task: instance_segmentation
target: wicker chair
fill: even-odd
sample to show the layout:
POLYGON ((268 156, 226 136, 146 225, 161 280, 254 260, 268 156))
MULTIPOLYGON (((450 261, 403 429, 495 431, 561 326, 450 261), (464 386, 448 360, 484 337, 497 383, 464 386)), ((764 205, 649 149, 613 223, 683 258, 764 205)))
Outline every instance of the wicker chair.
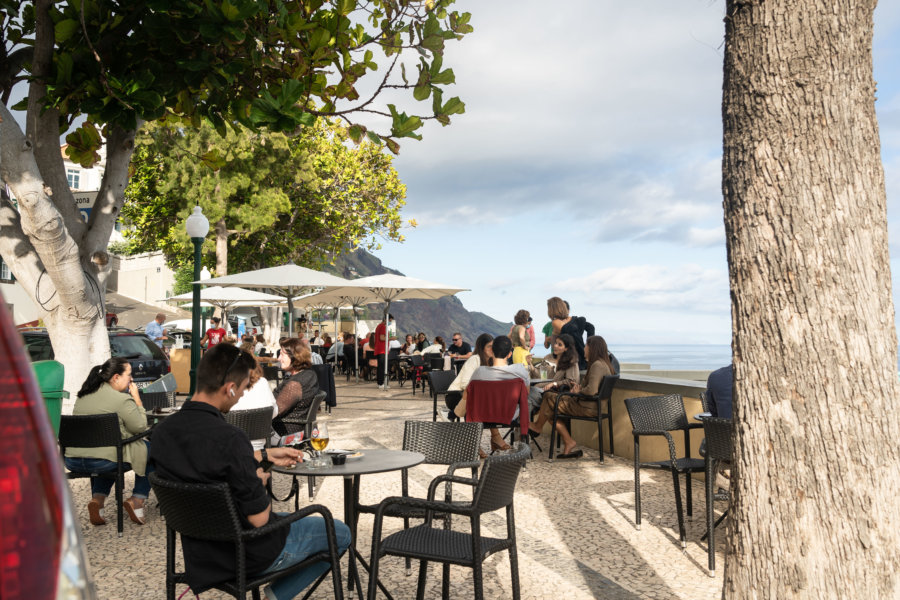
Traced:
POLYGON ((710 577, 715 577, 715 554, 714 531, 727 514, 727 509, 714 523, 714 500, 728 500, 728 494, 719 494, 715 493, 717 464, 721 462, 731 462, 733 454, 732 435, 733 423, 730 419, 709 417, 704 419, 702 423, 706 437, 705 477, 707 532, 704 537, 708 537, 708 568, 710 577))
POLYGON ((272 413, 273 411, 271 407, 261 407, 261 408, 231 411, 225 414, 226 421, 245 432, 250 440, 254 440, 263 439, 268 440, 272 431, 272 413))
POLYGON ((410 356, 410 363, 407 374, 407 378, 411 380, 412 384, 412 394, 414 395, 419 382, 422 381, 422 386, 423 394, 425 389, 424 378, 424 374, 426 370, 424 360, 421 355, 414 355, 410 356))
POLYGON ((704 460, 690 457, 690 430, 703 427, 701 423, 688 423, 682 397, 676 394, 671 395, 639 397, 626 399, 625 403, 633 426, 634 447, 635 495, 635 515, 637 530, 641 528, 640 467, 667 470, 672 474, 678 516, 679 534, 682 548, 687 547, 679 479, 679 474, 685 474, 686 480, 687 516, 692 516, 691 474, 704 471, 704 460), (666 460, 644 463, 640 463, 640 436, 663 435, 668 443, 670 458, 666 460), (677 458, 674 441, 670 431, 682 431, 684 436, 685 454, 684 458, 677 458))
POLYGON ((147 392, 139 389, 139 395, 143 406, 145 410, 150 411, 157 409, 168 408, 175 408, 175 392, 168 392, 164 391, 154 392, 147 392))
POLYGON ((276 431, 282 435, 304 431, 304 439, 309 439, 316 420, 319 408, 326 395, 326 391, 319 391, 312 400, 308 407, 295 408, 280 418, 273 422, 276 431))
POLYGON ((66 448, 88 448, 115 447, 117 467, 116 473, 96 473, 76 471, 68 471, 66 475, 68 479, 84 478, 94 476, 115 478, 115 493, 117 512, 117 533, 120 538, 123 533, 123 508, 124 468, 123 449, 125 445, 143 439, 150 433, 149 429, 126 439, 122 438, 118 414, 113 413, 108 414, 65 416, 61 417, 58 439, 61 453, 65 457, 66 448))
MULTIPOLYGON (((208 484, 184 483, 165 480, 152 472, 149 477, 166 520, 167 537, 166 550, 166 600, 175 600, 176 585, 186 581, 185 573, 176 571, 176 533, 196 539, 233 543, 235 548, 237 566, 234 580, 214 586, 236 598, 245 599, 247 591, 252 591, 253 600, 260 600, 260 586, 321 561, 330 561, 335 598, 339 599, 343 597, 338 553, 333 518, 329 510, 322 505, 311 505, 259 528, 244 529, 232 496, 226 482, 208 484), (317 512, 325 520, 329 551, 312 555, 305 560, 286 568, 262 574, 250 574, 246 572, 246 551, 244 545, 247 541, 289 526, 297 520, 317 512)), ((307 598, 325 577, 327 572, 309 590, 307 598)))
POLYGON ((283 372, 278 365, 267 364, 262 366, 263 373, 263 377, 268 381, 276 383, 280 383, 283 375, 283 372))
POLYGON ((598 443, 600 462, 604 462, 602 422, 605 418, 608 422, 608 429, 610 444, 610 454, 614 454, 614 447, 612 423, 611 395, 614 387, 619 378, 619 375, 609 375, 602 378, 597 395, 591 396, 569 392, 563 392, 558 395, 552 421, 549 455, 549 460, 553 460, 557 432, 556 427, 558 419, 592 421, 597 423, 598 437, 598 443), (597 404, 597 416, 576 416, 559 412, 559 400, 566 396, 577 398, 579 402, 597 404), (607 412, 601 412, 601 401, 607 401, 607 412))
POLYGON ((433 401, 433 421, 437 421, 438 407, 438 396, 446 396, 449 387, 456 377, 456 373, 452 370, 448 371, 435 371, 433 370, 427 373, 433 401))
MULTIPOLYGON (((452 475, 459 468, 471 468, 473 479, 477 474, 477 468, 480 464, 478 452, 483 429, 481 423, 457 423, 414 421, 406 421, 404 429, 403 450, 422 453, 425 457, 424 464, 448 465, 447 475, 452 475)), ((404 518, 404 529, 409 529, 409 519, 425 519, 425 510, 420 508, 408 508, 404 510, 394 507, 386 510, 383 516, 404 518)), ((401 492, 404 497, 408 497, 408 468, 401 471, 401 492)), ((376 514, 378 506, 357 504, 356 509, 358 513, 376 514)), ((432 516, 443 521, 448 529, 450 524, 450 515, 446 513, 437 513, 432 516)), ((448 483, 445 495, 445 502, 452 502, 452 491, 448 483)), ((410 567, 410 563, 407 559, 407 571, 410 567)))
POLYGON ((520 599, 515 523, 513 502, 518 475, 530 453, 530 448, 520 441, 509 454, 487 457, 478 478, 465 478, 447 474, 436 477, 430 484, 427 499, 400 497, 388 497, 379 504, 374 521, 368 599, 375 600, 380 558, 385 555, 401 556, 420 560, 417 599, 424 598, 427 564, 430 560, 445 564, 441 598, 449 598, 449 563, 473 568, 474 598, 480 600, 484 597, 482 563, 488 556, 503 550, 509 550, 513 600, 520 599), (424 524, 395 533, 381 540, 383 518, 391 511, 413 508, 426 511, 426 520, 424 524), (507 534, 505 538, 490 538, 481 536, 481 514, 506 508, 507 534), (434 500, 439 485, 447 482, 473 486, 473 501, 462 504, 434 500), (436 528, 432 526, 433 514, 438 511, 470 517, 471 533, 436 528))

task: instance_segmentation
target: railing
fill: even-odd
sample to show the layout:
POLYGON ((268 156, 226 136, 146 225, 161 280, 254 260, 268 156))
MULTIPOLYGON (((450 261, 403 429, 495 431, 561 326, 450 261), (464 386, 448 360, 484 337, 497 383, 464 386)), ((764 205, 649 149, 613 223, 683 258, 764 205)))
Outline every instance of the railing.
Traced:
MULTIPOLYGON (((626 398, 655 395, 674 394, 682 395, 689 420, 695 415, 702 412, 702 408, 699 396, 706 388, 705 380, 697 381, 661 377, 631 373, 624 369, 612 394, 613 433, 616 455, 633 459, 633 446, 632 427, 624 402, 626 398)), ((667 443, 663 437, 652 436, 641 439, 641 459, 648 461, 663 460, 669 457, 667 443)), ((598 447, 597 427, 594 423, 583 421, 571 421, 572 435, 579 444, 594 449, 598 447)), ((699 445, 703 436, 702 431, 696 430, 691 433, 692 448, 690 456, 699 457, 699 445)), ((681 434, 677 432, 672 435, 680 455, 683 448, 683 440, 681 434)), ((609 440, 604 438, 604 452, 609 452, 609 440)))

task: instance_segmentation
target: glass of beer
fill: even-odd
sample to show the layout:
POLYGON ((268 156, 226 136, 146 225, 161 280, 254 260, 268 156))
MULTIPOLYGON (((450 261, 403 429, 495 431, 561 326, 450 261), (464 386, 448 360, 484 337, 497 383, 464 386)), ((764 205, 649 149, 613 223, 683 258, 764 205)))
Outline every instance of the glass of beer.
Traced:
POLYGON ((327 447, 329 440, 329 435, 327 426, 324 422, 316 426, 312 431, 310 441, 312 447, 316 454, 316 457, 312 463, 316 467, 328 466, 330 464, 322 455, 322 451, 327 447))

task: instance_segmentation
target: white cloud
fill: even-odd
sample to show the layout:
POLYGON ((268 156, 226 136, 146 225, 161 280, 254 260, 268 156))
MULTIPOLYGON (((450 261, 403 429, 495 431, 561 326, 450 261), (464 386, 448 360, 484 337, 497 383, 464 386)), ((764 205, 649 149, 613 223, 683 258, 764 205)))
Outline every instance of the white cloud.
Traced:
POLYGON ((554 285, 554 289, 564 292, 574 292, 590 295, 597 304, 615 304, 625 302, 632 306, 642 306, 660 309, 686 310, 692 312, 721 312, 728 301, 728 286, 727 273, 722 269, 705 268, 694 264, 667 266, 658 264, 603 268, 583 277, 567 279, 554 285))

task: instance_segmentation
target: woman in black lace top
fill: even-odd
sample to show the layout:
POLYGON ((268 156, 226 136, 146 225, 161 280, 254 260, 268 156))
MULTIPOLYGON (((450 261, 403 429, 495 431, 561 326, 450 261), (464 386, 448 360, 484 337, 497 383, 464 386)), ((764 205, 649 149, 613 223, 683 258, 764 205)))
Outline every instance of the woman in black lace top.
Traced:
POLYGON ((281 419, 295 410, 303 411, 308 408, 315 396, 319 391, 317 375, 312 368, 310 350, 302 345, 298 338, 290 338, 282 342, 279 357, 279 364, 286 373, 286 377, 274 390, 278 412, 278 416, 273 421, 273 429, 282 436, 287 432, 281 419))

